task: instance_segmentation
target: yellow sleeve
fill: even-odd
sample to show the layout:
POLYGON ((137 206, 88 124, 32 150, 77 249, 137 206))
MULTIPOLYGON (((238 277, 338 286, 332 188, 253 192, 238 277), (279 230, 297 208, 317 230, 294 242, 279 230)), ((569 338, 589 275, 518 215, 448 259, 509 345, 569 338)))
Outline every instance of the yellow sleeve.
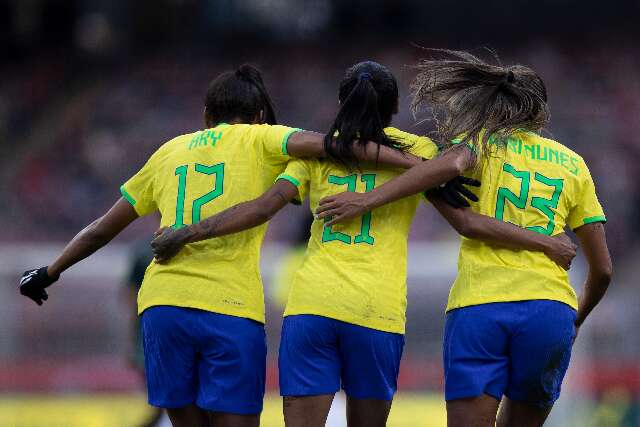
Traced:
MULTIPOLYGON (((416 155, 421 157, 427 160, 431 160, 437 155, 439 151, 438 147, 430 138, 424 137, 418 137, 411 152, 416 155)), ((427 198, 427 192, 423 192, 421 198, 426 205, 430 205, 430 204, 427 198)))
POLYGON ((310 174, 310 162, 313 160, 305 159, 290 160, 284 172, 277 177, 276 180, 287 180, 298 188, 298 198, 291 202, 295 204, 299 204, 307 198, 309 192, 310 174))
MULTIPOLYGON (((402 131, 396 128, 389 127, 384 130, 386 135, 395 141, 408 146, 408 150, 411 154, 424 158, 422 159, 430 160, 437 156, 439 148, 434 141, 425 136, 420 136, 402 131)), ((421 195, 425 204, 429 205, 426 192, 421 195)))
POLYGON ((576 194, 579 196, 570 211, 566 222, 573 231, 583 225, 596 222, 606 222, 606 218, 602 207, 597 196, 594 183, 590 173, 585 164, 584 169, 585 176, 582 181, 582 185, 577 189, 576 194))
POLYGON ((439 150, 437 145, 429 138, 425 136, 420 136, 402 131, 396 128, 390 127, 385 128, 385 134, 391 139, 407 146, 408 146, 408 151, 412 154, 427 159, 431 159, 437 155, 439 150))
POLYGON ((132 205, 140 217, 159 210, 154 199, 154 191, 155 173, 157 161, 157 151, 136 174, 127 181, 120 187, 120 191, 123 197, 132 205))
POLYGON ((278 125, 270 125, 264 124, 262 125, 258 125, 258 141, 263 152, 264 157, 276 160, 277 161, 286 161, 291 158, 288 153, 287 145, 289 138, 292 134, 301 130, 301 129, 278 125))
POLYGON ((432 159, 437 156, 439 150, 437 146, 430 138, 424 137, 417 137, 417 138, 413 147, 410 151, 411 153, 428 160, 432 159))

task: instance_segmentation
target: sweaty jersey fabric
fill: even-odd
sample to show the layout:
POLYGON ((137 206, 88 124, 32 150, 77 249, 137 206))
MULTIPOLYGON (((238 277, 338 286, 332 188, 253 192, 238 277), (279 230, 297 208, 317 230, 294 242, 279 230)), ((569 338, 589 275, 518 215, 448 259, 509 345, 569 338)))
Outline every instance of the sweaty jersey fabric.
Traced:
MULTIPOLYGON (((159 210, 161 217, 161 226, 181 227, 198 221, 244 201, 258 197, 272 185, 273 181, 284 169, 289 157, 286 147, 289 136, 298 129, 282 126, 238 124, 234 125, 221 124, 214 128, 178 137, 166 143, 155 152, 141 170, 121 187, 121 192, 140 216, 159 210)), ((264 297, 259 265, 260 248, 266 229, 266 224, 235 234, 186 245, 168 264, 151 263, 147 269, 138 298, 138 313, 152 306, 165 305, 194 308, 230 315, 244 317, 264 323, 264 297)))
MULTIPOLYGON (((471 207, 473 211, 541 233, 552 236, 563 232, 566 225, 573 229, 589 223, 607 221, 597 197, 594 184, 587 166, 581 156, 556 141, 542 137, 532 132, 518 131, 504 142, 490 140, 488 144, 489 156, 478 155, 479 164, 469 175, 483 182, 478 194, 480 200, 471 207)), ((467 306, 488 303, 543 299, 559 301, 577 309, 577 297, 569 282, 567 272, 541 252, 506 249, 463 237, 458 262, 458 275, 450 292, 447 310, 467 306)))
MULTIPOLYGON (((407 240, 410 226, 421 196, 415 195, 381 207, 356 219, 326 228, 322 220, 313 221, 306 255, 303 264, 294 277, 284 315, 313 314, 388 332, 405 333, 407 240)), ((347 191, 367 192, 388 181, 403 172, 403 170, 383 167, 364 166, 362 171, 351 171, 330 161, 318 159, 301 159, 291 161, 279 179, 285 179, 297 186, 302 200, 309 194, 312 213, 317 207, 321 198, 347 191)), ((388 127, 384 132, 391 138, 411 146, 409 152, 430 159, 437 153, 437 147, 430 139, 414 135, 388 127)))

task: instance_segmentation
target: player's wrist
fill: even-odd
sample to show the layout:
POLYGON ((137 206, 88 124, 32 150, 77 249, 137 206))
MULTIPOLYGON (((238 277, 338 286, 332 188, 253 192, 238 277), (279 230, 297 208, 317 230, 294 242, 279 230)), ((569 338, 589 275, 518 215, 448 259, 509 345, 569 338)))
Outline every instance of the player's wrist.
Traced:
POLYGON ((557 249, 560 244, 558 240, 548 236, 540 235, 541 238, 538 241, 539 250, 548 255, 552 253, 557 249))
POLYGON ((177 231, 177 239, 180 244, 183 245, 196 242, 198 235, 197 231, 195 230, 193 226, 189 226, 181 228, 177 231))
POLYGON ((45 271, 50 280, 53 282, 57 281, 59 279, 61 272, 59 268, 54 265, 50 265, 52 266, 47 266, 45 271))
POLYGON ((382 205, 382 198, 375 189, 368 193, 363 193, 363 205, 366 211, 370 211, 374 209, 380 205, 382 205))

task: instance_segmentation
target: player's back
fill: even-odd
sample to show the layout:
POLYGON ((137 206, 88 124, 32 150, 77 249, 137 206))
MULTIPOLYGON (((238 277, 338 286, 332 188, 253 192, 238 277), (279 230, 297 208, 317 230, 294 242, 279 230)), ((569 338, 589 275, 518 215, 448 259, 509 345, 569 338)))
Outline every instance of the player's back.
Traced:
MULTIPOLYGON (((284 315, 303 314, 317 314, 343 321, 390 332, 403 333, 405 324, 407 241, 410 225, 422 195, 415 195, 381 207, 356 219, 327 227, 321 219, 313 222, 305 261, 295 276, 284 315)), ((367 192, 401 174, 404 170, 363 165, 362 170, 351 171, 331 161, 319 159, 292 160, 281 178, 291 180, 298 188, 303 199, 308 193, 310 200, 310 207, 313 212, 322 198, 346 191, 367 192)), ((437 153, 437 147, 427 138, 419 137, 388 127, 384 132, 392 138, 411 146, 409 152, 430 159, 437 153)))
MULTIPOLYGON (((586 223, 604 220, 602 209, 597 199, 593 182, 588 169, 581 156, 556 141, 542 137, 532 132, 518 131, 504 142, 497 142, 491 138, 488 144, 489 156, 479 155, 480 166, 470 174, 483 182, 479 194, 480 201, 472 206, 473 211, 547 235, 555 235, 563 232, 566 225, 574 229, 586 223)), ((459 261, 459 273, 450 295, 448 309, 464 306, 491 302, 536 299, 548 299, 561 301, 575 307, 577 303, 575 293, 569 283, 567 272, 541 252, 519 251, 495 247, 475 240, 463 238, 459 261)))
MULTIPOLYGON (((244 201, 259 197, 271 184, 277 175, 283 170, 287 160, 286 147, 287 138, 295 129, 279 126, 238 124, 234 125, 222 124, 214 128, 178 137, 166 143, 154 153, 142 170, 122 187, 123 195, 130 200, 139 214, 143 215, 158 210, 161 216, 161 225, 178 228, 198 221, 244 201)), ((154 305, 172 305, 196 308, 264 321, 264 307, 262 286, 259 269, 259 253, 266 225, 239 233, 188 245, 167 264, 149 264, 139 296, 139 312, 154 305)))

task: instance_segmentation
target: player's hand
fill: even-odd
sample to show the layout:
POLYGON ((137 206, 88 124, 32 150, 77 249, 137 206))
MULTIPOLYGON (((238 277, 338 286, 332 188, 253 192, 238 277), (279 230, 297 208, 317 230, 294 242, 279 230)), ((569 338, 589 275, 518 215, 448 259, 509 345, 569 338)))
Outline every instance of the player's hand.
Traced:
POLYGON ((368 203, 368 198, 366 193, 346 192, 321 199, 315 213, 317 219, 327 218, 326 226, 330 226, 362 215, 370 210, 368 203))
POLYGON ((160 227, 154 234, 154 238, 151 242, 151 246, 154 257, 154 262, 159 263, 163 263, 174 257, 183 247, 185 243, 180 230, 175 230, 169 227, 160 227))
POLYGON ((477 202, 478 198, 474 193, 464 186, 478 187, 481 185, 480 181, 470 178, 462 176, 459 176, 436 188, 428 191, 426 195, 433 195, 439 197, 452 207, 457 208, 466 208, 471 206, 468 200, 473 202, 477 202))
POLYGON ((566 270, 570 269, 572 260, 576 255, 577 247, 565 233, 554 236, 551 240, 551 244, 548 249, 544 251, 547 256, 566 270))
POLYGON ((48 295, 45 289, 52 284, 57 281, 59 277, 51 278, 47 272, 48 266, 38 268, 25 271, 22 276, 19 283, 19 290, 21 294, 29 298, 39 305, 41 305, 48 299, 48 295))

